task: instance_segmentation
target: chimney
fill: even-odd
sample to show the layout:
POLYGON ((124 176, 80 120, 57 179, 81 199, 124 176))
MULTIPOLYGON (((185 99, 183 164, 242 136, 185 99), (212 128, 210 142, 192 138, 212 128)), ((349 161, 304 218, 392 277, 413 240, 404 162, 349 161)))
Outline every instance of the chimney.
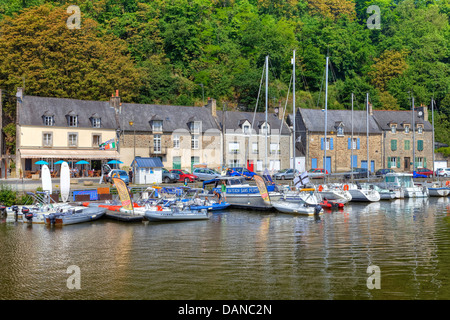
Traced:
POLYGON ((426 106, 421 107, 423 108, 423 117, 424 121, 428 121, 428 107, 426 106))
POLYGON ((368 103, 369 109, 369 115, 372 116, 373 116, 373 108, 371 103, 370 102, 368 103))
POLYGON ((283 117, 281 102, 281 100, 279 101, 278 112, 278 118, 281 120, 283 117))
POLYGON ((216 100, 211 98, 208 98, 207 110, 208 109, 209 109, 213 117, 215 117, 217 116, 216 107, 216 100))

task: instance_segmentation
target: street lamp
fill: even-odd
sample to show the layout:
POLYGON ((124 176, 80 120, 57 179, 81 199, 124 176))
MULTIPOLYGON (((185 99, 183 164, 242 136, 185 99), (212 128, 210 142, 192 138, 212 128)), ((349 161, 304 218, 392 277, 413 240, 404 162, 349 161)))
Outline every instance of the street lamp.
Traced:
POLYGON ((136 138, 135 131, 136 133, 135 126, 134 128, 133 125, 134 125, 134 121, 132 120, 130 120, 129 123, 130 126, 133 127, 134 132, 134 136, 133 134, 134 140, 134 151, 133 155, 134 153, 133 164, 133 181, 134 183, 135 175, 135 167, 136 151, 136 141, 135 136, 136 138))

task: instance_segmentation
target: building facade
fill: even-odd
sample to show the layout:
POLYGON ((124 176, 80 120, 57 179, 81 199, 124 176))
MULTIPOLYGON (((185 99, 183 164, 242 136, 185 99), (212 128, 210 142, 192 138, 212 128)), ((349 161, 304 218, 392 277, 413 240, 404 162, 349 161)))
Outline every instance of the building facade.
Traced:
POLYGON ((369 167, 372 172, 382 168, 391 168, 395 171, 404 172, 409 172, 416 168, 432 167, 432 127, 428 120, 428 107, 420 107, 415 109, 414 116, 412 111, 396 111, 374 110, 370 106, 368 111, 328 110, 327 115, 327 136, 325 141, 325 113, 320 109, 298 109, 296 115, 296 135, 300 137, 300 149, 306 159, 306 169, 326 167, 329 172, 344 172, 349 171, 354 167, 365 168, 369 167), (326 152, 326 161, 323 160, 326 152))
POLYGON ((71 99, 24 96, 17 100, 16 143, 16 174, 26 176, 28 172, 33 172, 41 169, 35 162, 42 160, 48 162, 51 170, 58 170, 54 163, 60 160, 75 162, 82 160, 90 161, 91 167, 101 168, 101 162, 120 158, 116 148, 105 150, 99 150, 99 145, 106 141, 115 141, 117 124, 108 102, 96 101, 86 101, 71 99))

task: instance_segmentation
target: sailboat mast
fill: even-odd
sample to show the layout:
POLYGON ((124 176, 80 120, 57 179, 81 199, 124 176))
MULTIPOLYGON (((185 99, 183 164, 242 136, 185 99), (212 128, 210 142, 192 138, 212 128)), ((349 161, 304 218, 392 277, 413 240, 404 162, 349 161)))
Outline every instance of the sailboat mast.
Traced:
POLYGON ((296 141, 296 116, 295 97, 295 50, 293 50, 293 57, 292 61, 293 67, 293 164, 294 174, 295 176, 296 168, 296 147, 295 149, 296 141))
POLYGON ((367 156, 367 178, 369 179, 370 162, 369 157, 369 93, 366 93, 366 130, 367 156))
POLYGON ((265 100, 265 169, 267 169, 268 165, 268 60, 269 56, 267 55, 265 59, 266 67, 266 81, 265 100))
POLYGON ((433 179, 435 176, 435 152, 434 154, 435 146, 435 139, 434 122, 434 98, 432 98, 431 100, 431 104, 432 122, 432 154, 433 166, 432 164, 433 172, 433 179))
POLYGON ((325 182, 327 177, 326 171, 327 151, 327 108, 328 88, 328 66, 329 58, 327 55, 326 60, 326 67, 325 96, 325 111, 324 136, 324 159, 323 161, 325 173, 324 178, 325 176, 325 182))
POLYGON ((352 173, 351 172, 352 181, 353 183, 353 166, 354 168, 353 159, 353 137, 354 131, 353 122, 353 118, 354 100, 354 95, 352 92, 351 97, 351 145, 350 143, 351 149, 351 158, 350 165, 351 163, 350 170, 352 173))
POLYGON ((412 107, 412 120, 413 138, 413 160, 413 172, 415 172, 416 168, 415 147, 416 149, 415 142, 415 125, 414 108, 414 97, 412 97, 412 104, 411 109, 412 107))

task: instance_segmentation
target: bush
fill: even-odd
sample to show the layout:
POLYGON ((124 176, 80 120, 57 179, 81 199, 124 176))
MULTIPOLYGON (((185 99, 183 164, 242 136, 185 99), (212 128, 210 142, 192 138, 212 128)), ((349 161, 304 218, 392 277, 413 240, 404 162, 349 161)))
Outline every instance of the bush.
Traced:
POLYGON ((17 193, 11 189, 11 187, 2 184, 0 187, 0 203, 5 204, 3 205, 10 206, 16 204, 17 200, 17 193))
POLYGON ((442 153, 444 157, 446 157, 450 156, 450 147, 442 147, 436 150, 437 153, 442 153))

